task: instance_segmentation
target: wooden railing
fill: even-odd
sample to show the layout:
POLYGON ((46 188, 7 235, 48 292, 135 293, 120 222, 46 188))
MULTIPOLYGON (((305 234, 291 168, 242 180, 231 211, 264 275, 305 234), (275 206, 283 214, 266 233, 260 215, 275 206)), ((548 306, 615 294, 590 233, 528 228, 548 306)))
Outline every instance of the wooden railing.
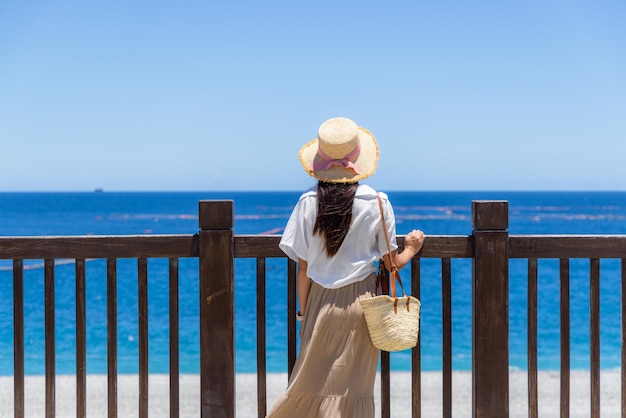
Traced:
POLYGON ((170 292, 169 296, 170 328, 170 404, 173 411, 178 409, 179 392, 178 388, 179 376, 178 357, 179 353, 178 332, 178 257, 198 257, 198 237, 191 235, 167 236, 92 236, 70 237, 0 237, 0 259, 13 259, 14 353, 14 417, 25 417, 24 364, 24 260, 44 259, 45 349, 45 417, 55 417, 56 366, 55 353, 55 259, 76 259, 76 416, 81 417, 88 416, 86 406, 86 332, 85 263, 87 259, 106 259, 107 303, 107 371, 108 409, 110 418, 117 416, 117 322, 117 259, 134 258, 138 261, 139 387, 139 417, 148 417, 148 353, 147 258, 169 258, 170 292))
MULTIPOLYGON (((14 417, 24 417, 24 260, 44 259, 45 299, 45 415, 55 417, 55 259, 76 259, 76 413, 80 418, 88 415, 86 400, 86 344, 85 259, 106 259, 107 303, 108 417, 116 417, 118 413, 117 373, 117 259, 137 258, 139 346, 139 390, 138 417, 148 417, 148 349, 147 260, 151 258, 169 259, 170 365, 170 417, 179 417, 179 381, 178 262, 180 258, 198 258, 199 264, 200 416, 205 417, 232 417, 236 416, 235 377, 235 315, 234 306, 235 258, 256 258, 257 285, 257 416, 264 417, 267 410, 266 318, 266 258, 286 258, 278 247, 279 235, 234 235, 234 203, 230 201, 201 201, 199 207, 199 233, 191 235, 145 236, 15 237, 0 237, 0 259, 13 259, 14 351, 14 417)), ((557 258, 561 260, 561 417, 569 417, 569 258, 591 258, 591 416, 599 417, 599 258, 622 258, 622 289, 626 281, 623 261, 626 256, 626 236, 508 236, 508 203, 504 201, 473 201, 472 206, 473 233, 467 236, 429 236, 422 250, 411 262, 411 293, 420 298, 420 259, 441 258, 443 417, 452 417, 452 282, 451 259, 472 259, 472 416, 477 417, 509 417, 509 258, 528 259, 528 415, 538 417, 537 354, 537 258, 557 258)), ((288 260, 287 265, 288 371, 292 369, 296 356, 296 320, 295 262, 288 260)), ((412 417, 421 417, 421 351, 419 345, 412 350, 411 399, 412 417)), ((381 354, 381 417, 392 417, 389 352, 381 354)), ((622 416, 626 416, 624 389, 622 384, 622 416)), ((622 324, 626 323, 626 314, 622 312, 622 324)))
POLYGON ((537 350, 538 259, 559 259, 560 339, 560 417, 568 417, 570 412, 570 356, 571 352, 570 331, 571 326, 570 295, 570 259, 589 259, 589 301, 590 369, 590 410, 588 416, 598 418, 600 415, 600 259, 621 259, 620 276, 620 287, 613 290, 620 295, 622 309, 620 318, 621 334, 621 416, 626 418, 626 338, 624 326, 626 325, 626 311, 623 307, 626 300, 626 236, 581 236, 571 235, 523 236, 509 236, 509 259, 519 258, 528 260, 528 343, 528 382, 529 418, 539 417, 538 409, 537 350))

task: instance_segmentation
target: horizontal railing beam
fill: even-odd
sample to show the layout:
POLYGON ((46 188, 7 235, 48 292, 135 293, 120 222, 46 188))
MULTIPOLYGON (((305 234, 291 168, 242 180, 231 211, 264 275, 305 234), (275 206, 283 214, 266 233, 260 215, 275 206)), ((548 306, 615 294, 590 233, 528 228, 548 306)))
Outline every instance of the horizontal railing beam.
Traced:
MULTIPOLYGON (((198 257, 198 235, 117 235, 115 236, 74 236, 0 237, 0 259, 15 259, 104 258, 172 258, 198 257)), ((473 254, 473 238, 469 236, 428 236, 419 255, 420 258, 471 258, 473 254)), ((281 235, 235 235, 235 258, 277 257, 281 258, 286 256, 278 247, 281 235)), ((404 246, 404 236, 399 235, 397 240, 400 248, 404 246)))
POLYGON ((57 236, 35 237, 0 237, 0 259, 48 259, 71 258, 141 258, 198 257, 198 235, 147 235, 101 236, 57 236))
MULTIPOLYGON (((198 235, 126 235, 104 236, 38 236, 0 237, 0 259, 115 258, 172 258, 198 257, 198 235)), ((510 235, 508 258, 626 258, 626 235, 510 235)), ((419 258, 472 258, 474 254, 474 241, 472 236, 444 236, 428 235, 419 258)), ((284 257, 284 253, 277 247, 282 235, 235 235, 235 258, 284 257)), ((398 244, 401 249, 404 243, 404 235, 398 235, 398 244)))
POLYGON ((509 236, 508 251, 509 258, 552 258, 556 259, 565 258, 622 258, 626 257, 626 235, 514 235, 509 236))
MULTIPOLYGON (((469 236, 442 236, 428 235, 421 251, 418 256, 421 258, 472 258, 474 252, 473 237, 469 236)), ((278 257, 285 257, 285 255, 278 246, 282 235, 235 235, 235 258, 278 257)), ((404 244, 404 236, 400 234, 396 239, 401 250, 404 244)))

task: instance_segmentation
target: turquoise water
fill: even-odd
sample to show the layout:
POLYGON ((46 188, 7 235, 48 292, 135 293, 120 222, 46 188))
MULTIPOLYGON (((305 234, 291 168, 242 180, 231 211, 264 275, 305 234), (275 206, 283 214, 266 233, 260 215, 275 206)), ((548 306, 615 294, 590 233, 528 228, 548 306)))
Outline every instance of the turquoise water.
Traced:
MULTIPOLYGON (((300 192, 145 193, 0 193, 0 235, 169 234, 191 234, 196 233, 198 200, 209 199, 233 199, 235 203, 235 232, 243 234, 280 233, 300 192)), ((416 227, 434 235, 471 235, 471 200, 509 200, 510 234, 626 234, 626 193, 546 192, 388 192, 396 213, 398 233, 403 234, 416 227)), ((255 260, 236 260, 236 363, 238 372, 256 371, 255 260)), ((120 373, 138 373, 136 260, 118 260, 118 368, 120 373)), ((106 261, 96 260, 87 263, 87 372, 106 373, 106 261)), ((539 367, 545 370, 559 368, 558 260, 541 260, 539 264, 539 367)), ((441 291, 440 260, 423 260, 421 290, 422 312, 421 344, 423 369, 434 370, 441 369, 441 291)), ((168 372, 168 284, 166 259, 149 260, 149 304, 150 372, 168 372)), ((27 260, 25 274, 25 365, 27 374, 44 374, 43 271, 40 260, 27 260)), ((618 260, 601 260, 601 366, 606 369, 620 367, 620 266, 618 260)), ((267 280, 274 290, 268 293, 267 331, 268 371, 286 371, 286 259, 269 259, 267 263, 267 280)), ((181 259, 180 264, 180 368, 183 373, 197 373, 199 364, 197 260, 181 259)), ((453 368, 468 371, 471 365, 471 261, 452 260, 453 332, 453 368)), ((75 373, 74 300, 74 266, 72 262, 55 267, 57 373, 75 373)), ((571 260, 571 364, 573 368, 587 368, 589 363, 589 260, 571 260)), ((526 260, 510 260, 510 362, 512 368, 526 369, 526 260)), ((11 262, 0 255, 0 364, 0 376, 13 374, 13 314, 11 262)), ((392 370, 407 370, 410 366, 409 352, 392 354, 392 370)))

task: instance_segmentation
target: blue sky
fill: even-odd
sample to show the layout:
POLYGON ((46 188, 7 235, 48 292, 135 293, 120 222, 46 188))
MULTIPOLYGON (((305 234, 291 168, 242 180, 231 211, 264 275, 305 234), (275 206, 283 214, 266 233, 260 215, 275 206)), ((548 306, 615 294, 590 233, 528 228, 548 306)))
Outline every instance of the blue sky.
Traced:
POLYGON ((0 9, 0 191, 135 190, 301 190, 314 182, 301 168, 296 155, 300 147, 314 137, 321 122, 333 116, 348 116, 375 134, 381 150, 379 170, 367 183, 385 190, 626 190, 626 4, 623 0, 573 1, 336 1, 88 1, 1 1, 0 9))

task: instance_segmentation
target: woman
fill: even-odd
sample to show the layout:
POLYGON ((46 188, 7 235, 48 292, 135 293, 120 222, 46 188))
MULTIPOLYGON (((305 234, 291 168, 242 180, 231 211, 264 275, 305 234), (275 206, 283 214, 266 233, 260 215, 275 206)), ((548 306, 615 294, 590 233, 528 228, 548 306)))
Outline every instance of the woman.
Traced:
MULTIPOLYGON (((333 118, 323 123, 318 130, 318 137, 304 146, 298 155, 305 170, 319 183, 301 196, 290 217, 279 246, 290 258, 298 261, 297 286, 301 341, 300 350, 285 393, 277 400, 267 416, 272 418, 343 417, 366 418, 375 417, 373 391, 379 352, 371 343, 366 323, 359 303, 360 299, 374 296, 376 292, 375 262, 387 253, 387 249, 376 191, 358 182, 372 175, 376 169, 379 152, 375 137, 348 118, 333 118)), ((381 193, 387 230, 391 241, 392 254, 399 269, 404 267, 421 248, 424 238, 422 231, 413 231, 406 236, 404 252, 397 254, 394 213, 386 195, 381 193)), ((387 254, 385 264, 390 266, 387 254)))

